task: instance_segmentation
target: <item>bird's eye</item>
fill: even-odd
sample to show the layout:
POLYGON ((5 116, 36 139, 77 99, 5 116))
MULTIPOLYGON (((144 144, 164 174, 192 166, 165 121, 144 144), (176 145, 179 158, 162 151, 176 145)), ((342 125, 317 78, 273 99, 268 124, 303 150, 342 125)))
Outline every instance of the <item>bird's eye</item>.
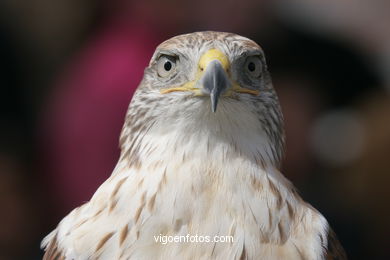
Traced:
POLYGON ((172 56, 164 55, 160 57, 157 62, 157 71, 159 76, 162 77, 166 77, 170 75, 171 73, 175 71, 176 67, 176 57, 172 56))
POLYGON ((255 78, 259 78, 261 74, 262 68, 262 64, 260 58, 257 56, 250 56, 252 57, 248 57, 245 63, 245 71, 251 76, 255 78))

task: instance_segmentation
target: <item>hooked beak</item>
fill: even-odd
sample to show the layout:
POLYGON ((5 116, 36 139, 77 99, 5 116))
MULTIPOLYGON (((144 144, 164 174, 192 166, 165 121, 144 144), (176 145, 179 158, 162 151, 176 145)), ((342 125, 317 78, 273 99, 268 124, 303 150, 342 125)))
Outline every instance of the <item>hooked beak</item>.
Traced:
POLYGON ((211 49, 202 55, 199 61, 198 66, 203 73, 197 84, 201 89, 202 94, 210 95, 211 105, 212 112, 216 112, 217 105, 221 94, 225 93, 227 89, 231 87, 231 82, 227 74, 227 70, 230 68, 230 63, 226 55, 218 49, 211 49))
POLYGON ((202 93, 210 96, 211 102, 211 108, 214 113, 217 107, 219 98, 231 85, 230 81, 224 68, 219 60, 215 59, 215 60, 210 61, 199 83, 203 86, 202 89, 202 93))

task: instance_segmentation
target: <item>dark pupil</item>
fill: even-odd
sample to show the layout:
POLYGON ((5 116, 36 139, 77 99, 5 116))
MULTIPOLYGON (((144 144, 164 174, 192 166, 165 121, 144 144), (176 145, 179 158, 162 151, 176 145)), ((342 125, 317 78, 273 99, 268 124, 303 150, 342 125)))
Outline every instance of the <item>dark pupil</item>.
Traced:
POLYGON ((255 71, 256 67, 256 65, 252 62, 251 61, 248 65, 249 72, 250 71, 252 72, 255 71))
POLYGON ((172 63, 170 61, 166 61, 164 65, 164 69, 167 71, 170 71, 172 67, 172 63))

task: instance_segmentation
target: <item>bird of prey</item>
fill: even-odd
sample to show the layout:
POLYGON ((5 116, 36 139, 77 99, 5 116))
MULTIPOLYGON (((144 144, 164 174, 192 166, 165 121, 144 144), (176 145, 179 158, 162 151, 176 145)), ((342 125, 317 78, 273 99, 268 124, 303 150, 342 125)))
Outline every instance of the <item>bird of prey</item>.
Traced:
POLYGON ((273 87, 262 49, 252 40, 235 34, 209 31, 176 36, 164 42, 158 46, 129 105, 120 139, 121 155, 112 175, 99 187, 89 202, 73 210, 41 243, 46 252, 43 259, 311 259, 346 259, 343 251, 324 217, 299 196, 292 185, 278 169, 283 156, 284 142, 283 120, 277 96, 273 87), (156 236, 211 236, 211 241, 160 243, 156 236), (216 236, 230 236, 234 239, 224 244, 212 239, 216 236))

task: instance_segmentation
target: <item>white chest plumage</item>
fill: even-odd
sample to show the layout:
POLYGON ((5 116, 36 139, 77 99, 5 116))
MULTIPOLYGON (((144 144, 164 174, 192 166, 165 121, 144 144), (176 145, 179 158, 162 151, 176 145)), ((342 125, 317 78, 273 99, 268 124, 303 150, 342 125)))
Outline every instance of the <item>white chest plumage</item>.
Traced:
MULTIPOLYGON (((286 259, 322 259, 326 240, 327 224, 324 218, 300 199, 286 179, 272 166, 261 164, 249 159, 245 151, 240 153, 236 150, 242 146, 241 141, 248 147, 248 135, 235 133, 225 131, 222 137, 234 136, 236 144, 232 142, 221 142, 204 133, 200 134, 192 133, 188 140, 180 139, 181 132, 165 132, 163 125, 158 125, 142 141, 147 148, 150 143, 155 144, 143 158, 141 165, 129 167, 126 158, 119 162, 113 174, 97 191, 90 202, 76 209, 63 220, 55 232, 48 236, 47 241, 56 236, 59 246, 69 259, 126 259, 130 257, 137 259, 246 259, 286 259), (166 243, 156 242, 156 237, 167 235, 171 236, 188 234, 202 236, 233 236, 233 243, 166 243)), ((263 149, 264 145, 252 144, 254 148, 263 149)), ((263 142, 262 138, 257 138, 258 142, 263 142)))

